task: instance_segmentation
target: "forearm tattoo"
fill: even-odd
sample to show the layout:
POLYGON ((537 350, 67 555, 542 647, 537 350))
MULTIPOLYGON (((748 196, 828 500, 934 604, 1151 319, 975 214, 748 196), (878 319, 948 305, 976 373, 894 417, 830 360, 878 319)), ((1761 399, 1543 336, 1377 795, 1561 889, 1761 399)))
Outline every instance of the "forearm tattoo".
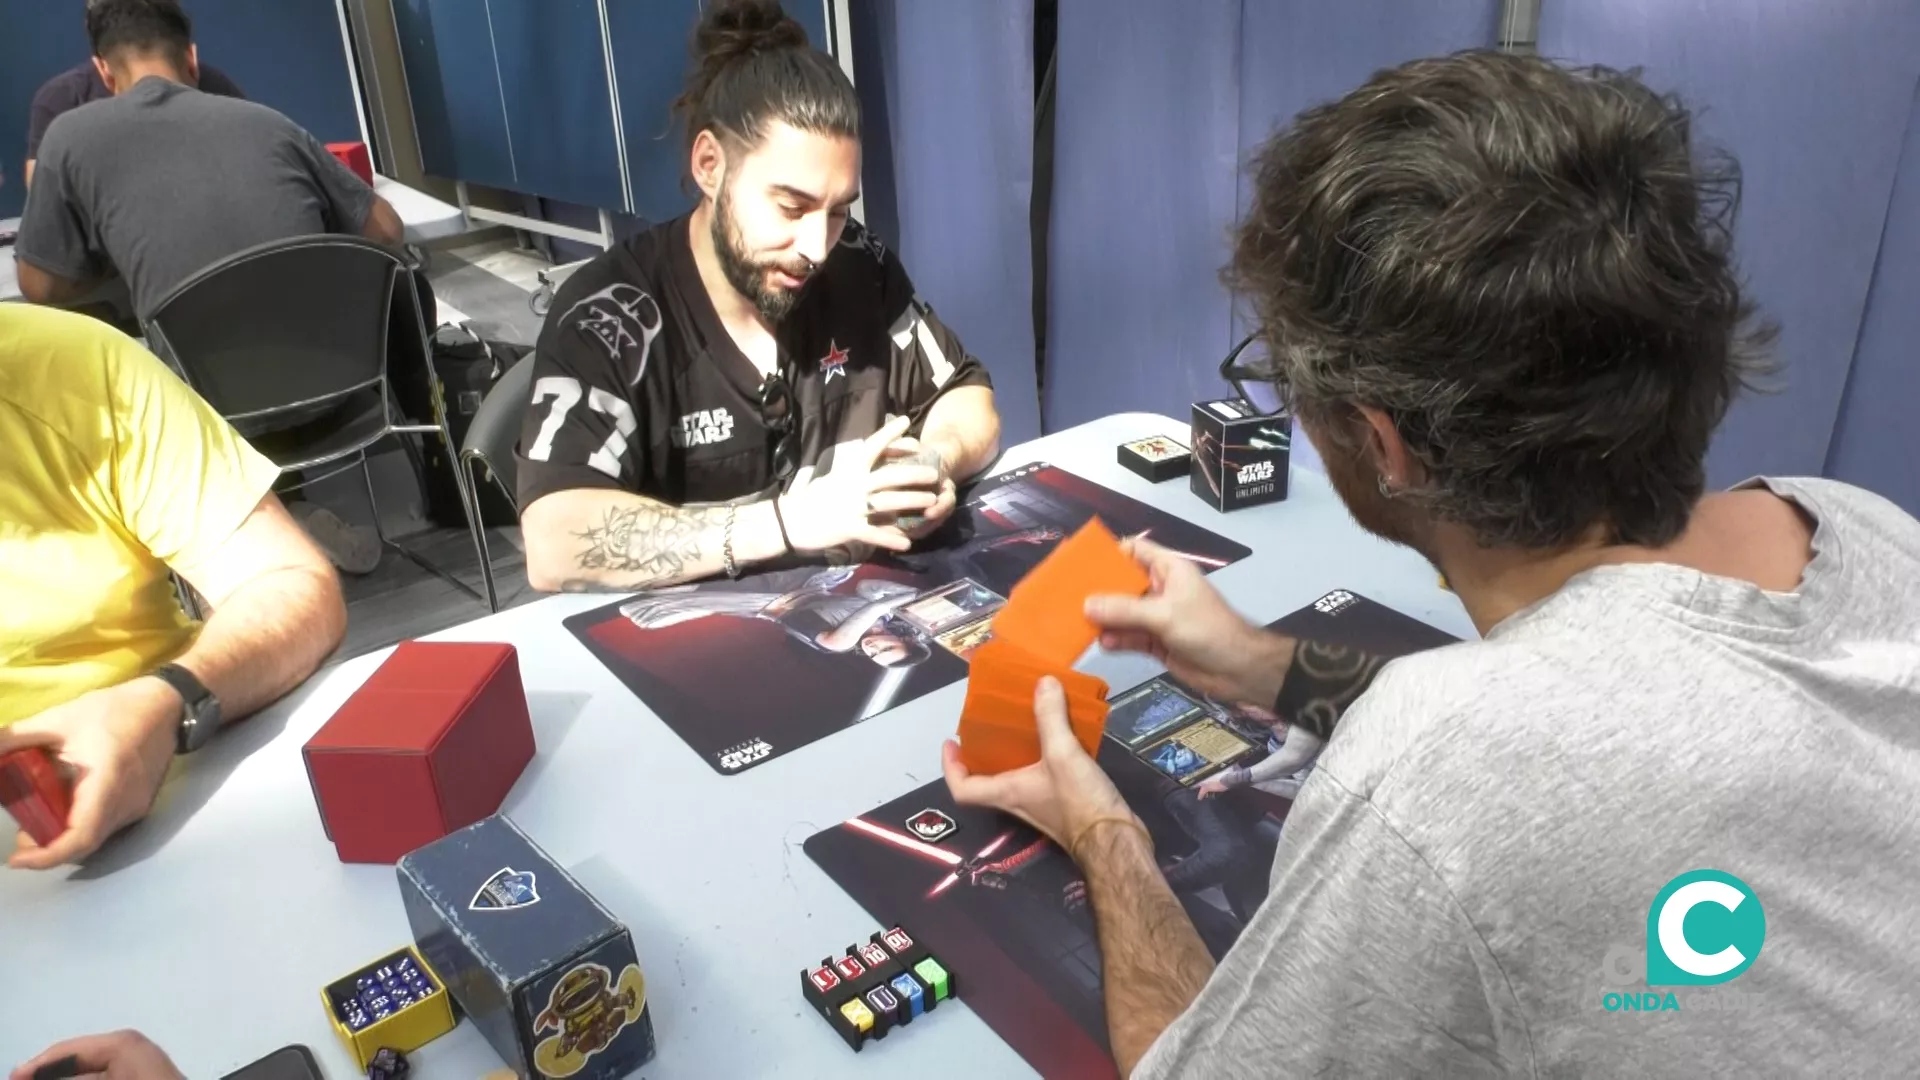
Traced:
POLYGON ((582 543, 575 560, 579 569, 591 575, 566 582, 565 591, 620 590, 640 589, 671 582, 702 571, 703 552, 711 553, 717 547, 717 537, 724 524, 725 508, 677 508, 660 504, 608 509, 600 524, 574 534, 582 543))
POLYGON ((1274 711, 1279 720, 1302 727, 1323 740, 1328 739, 1341 716, 1370 684, 1388 658, 1350 647, 1300 639, 1296 643, 1290 667, 1276 699, 1274 711))

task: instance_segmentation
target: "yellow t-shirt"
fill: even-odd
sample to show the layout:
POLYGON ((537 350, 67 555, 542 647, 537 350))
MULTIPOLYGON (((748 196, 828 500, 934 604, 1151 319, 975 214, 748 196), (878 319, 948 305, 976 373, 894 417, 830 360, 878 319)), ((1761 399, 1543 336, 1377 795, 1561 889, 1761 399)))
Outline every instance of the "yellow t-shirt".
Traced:
POLYGON ((198 632, 173 595, 167 566, 201 562, 226 541, 270 490, 279 470, 231 429, 204 401, 135 341, 91 318, 19 304, 0 304, 0 726, 17 721, 94 689, 127 681, 182 654, 198 632))

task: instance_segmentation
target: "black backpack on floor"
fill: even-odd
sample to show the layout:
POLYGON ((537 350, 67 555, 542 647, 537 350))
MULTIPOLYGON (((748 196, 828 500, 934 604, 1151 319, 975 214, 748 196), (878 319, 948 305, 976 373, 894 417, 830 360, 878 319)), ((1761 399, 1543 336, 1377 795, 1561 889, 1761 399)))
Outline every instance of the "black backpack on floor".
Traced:
MULTIPOLYGON (((441 527, 467 528, 455 475, 458 451, 486 394, 515 362, 532 351, 532 347, 483 338, 466 324, 442 326, 432 337, 434 371, 439 379, 438 394, 443 403, 454 446, 447 448, 431 435, 422 440, 424 459, 419 462, 428 518, 441 527)), ((423 365, 416 367, 417 377, 403 379, 397 376, 406 367, 395 368, 394 392, 401 409, 414 421, 431 424, 433 412, 423 365)), ((483 477, 477 485, 483 524, 490 527, 517 525, 517 516, 510 501, 495 482, 483 477)))

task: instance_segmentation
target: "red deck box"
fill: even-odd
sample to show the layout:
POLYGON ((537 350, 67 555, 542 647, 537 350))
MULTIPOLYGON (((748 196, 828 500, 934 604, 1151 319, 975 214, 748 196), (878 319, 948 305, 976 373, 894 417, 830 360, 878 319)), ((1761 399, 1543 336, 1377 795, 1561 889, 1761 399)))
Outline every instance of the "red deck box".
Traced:
POLYGON ((496 812, 534 753, 534 740, 515 650, 506 644, 404 642, 306 744, 303 753, 325 831, 343 862, 393 863, 401 856, 496 812))
POLYGON ((368 148, 364 142, 326 143, 326 149, 351 171, 369 185, 373 185, 373 172, 368 148))

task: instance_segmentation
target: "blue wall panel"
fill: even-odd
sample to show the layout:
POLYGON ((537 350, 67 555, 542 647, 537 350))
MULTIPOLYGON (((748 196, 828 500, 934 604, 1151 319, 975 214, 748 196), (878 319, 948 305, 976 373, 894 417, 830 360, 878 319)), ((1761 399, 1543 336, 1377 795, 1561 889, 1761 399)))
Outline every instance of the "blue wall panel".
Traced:
POLYGON ((826 9, 826 0, 781 0, 782 8, 804 27, 812 47, 831 54, 834 49, 834 43, 829 36, 826 9))
POLYGON ((597 0, 488 0, 517 178, 514 190, 612 210, 626 207, 597 0))
POLYGON ((684 136, 670 117, 670 103, 680 94, 687 71, 689 40, 700 14, 699 0, 606 0, 635 214, 653 221, 669 219, 691 208, 692 200, 680 184, 686 168, 684 136))
POLYGON ((1746 180, 1735 245, 1757 301, 1784 327, 1778 350, 1786 365, 1779 392, 1742 399, 1722 427, 1709 458, 1709 483, 1722 486, 1758 473, 1818 474, 1825 463, 1862 317, 1920 63, 1920 5, 1910 0, 1853 0, 1839 8, 1796 0, 1554 0, 1543 5, 1538 44, 1545 55, 1644 69, 1650 85, 1678 91, 1698 112, 1697 135, 1732 151, 1741 160, 1746 180))
MULTIPOLYGON (((352 141, 362 138, 352 83, 334 0, 193 0, 188 4, 201 57, 233 77, 252 99, 282 112, 326 141, 352 141)), ((24 201, 23 166, 30 99, 45 80, 89 58, 82 0, 0 0, 0 177, 0 217, 17 216, 24 201)))
POLYGON ((363 137, 345 45, 335 0, 187 0, 186 7, 194 21, 196 41, 202 61, 211 63, 236 80, 249 97, 284 114, 325 142, 360 141, 363 137))
POLYGON ((425 173, 514 190, 517 180, 485 0, 394 0, 393 8, 425 173))
POLYGON ((0 0, 0 219, 19 216, 25 200, 24 167, 30 100, 44 81, 88 58, 89 47, 84 29, 82 0, 0 0))
POLYGON ((1920 86, 1918 82, 1905 133, 1905 142, 1853 363, 1826 465, 1826 475, 1861 485, 1895 501, 1910 513, 1920 516, 1920 425, 1914 422, 1915 407, 1920 407, 1920 362, 1916 362, 1916 344, 1920 342, 1920 181, 1920 86))

